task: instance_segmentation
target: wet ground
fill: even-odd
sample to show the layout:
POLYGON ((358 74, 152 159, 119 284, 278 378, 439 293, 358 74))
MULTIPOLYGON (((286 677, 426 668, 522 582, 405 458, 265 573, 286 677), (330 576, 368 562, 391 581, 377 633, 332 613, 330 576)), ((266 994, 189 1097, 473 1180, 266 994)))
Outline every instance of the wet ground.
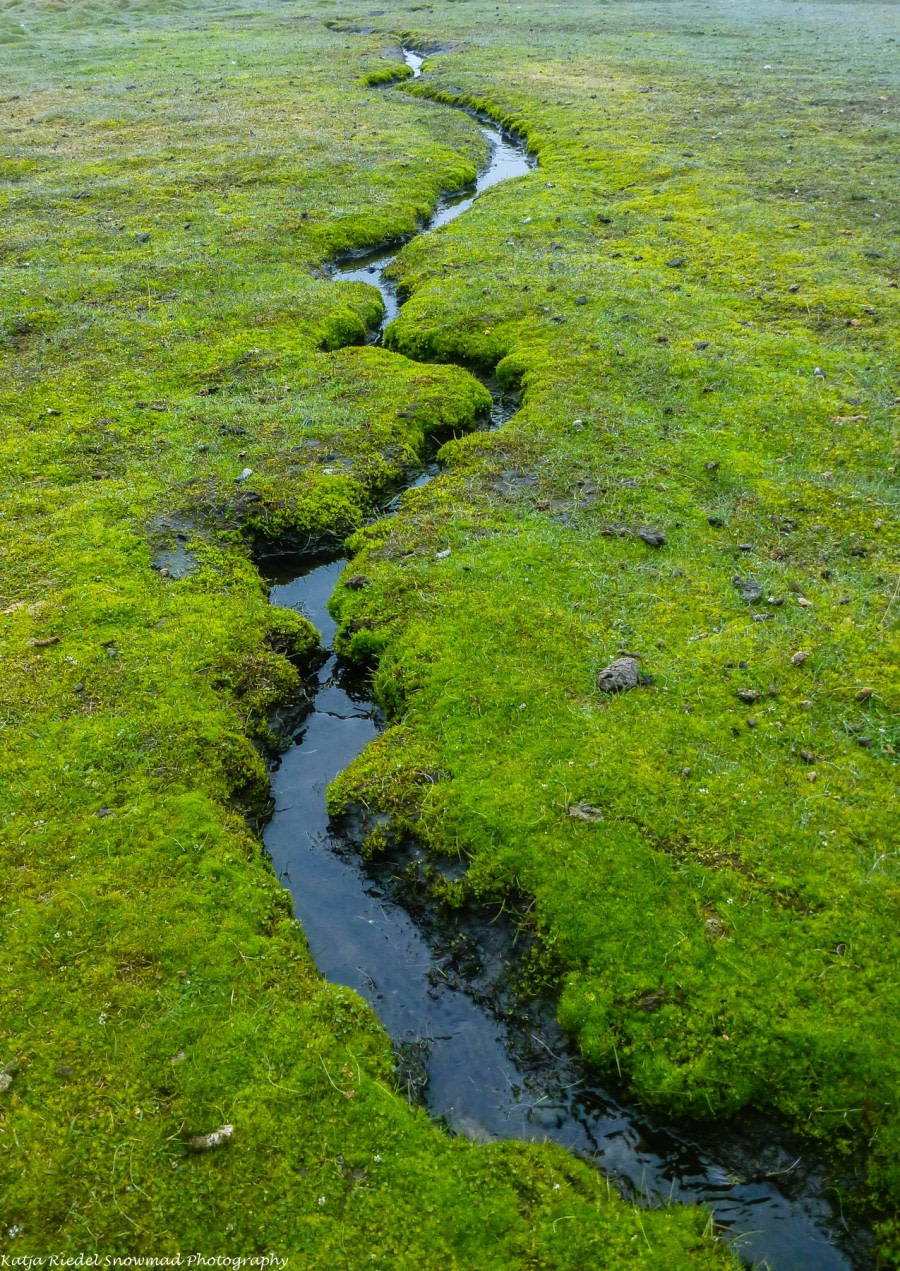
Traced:
MULTIPOLYGON (((591 1160, 618 1181, 622 1191, 652 1205, 674 1200, 707 1204, 743 1258, 778 1271, 838 1271, 867 1265, 862 1241, 848 1242, 830 1206, 823 1177, 784 1131, 762 1124, 717 1127, 714 1135, 693 1135, 633 1109, 595 1082, 556 1025, 551 1004, 523 1006, 509 995, 513 932, 492 912, 462 914, 452 928, 410 898, 408 880, 422 865, 408 851, 367 870, 340 829, 329 824, 325 801, 326 787, 379 732, 379 718, 364 678, 330 654, 310 686, 314 704, 271 775, 275 809, 264 838, 278 876, 291 892, 315 962, 326 979, 355 988, 372 1005, 394 1043, 401 1083, 454 1131, 480 1141, 498 1137, 552 1140, 591 1160)), ((273 602, 308 615, 329 650, 336 630, 326 605, 346 562, 340 557, 282 557, 262 562, 273 602)), ((474 188, 444 202, 423 232, 431 232, 464 212, 490 185, 525 174, 535 165, 515 139, 483 124, 492 146, 491 162, 474 188)), ((399 249, 393 247, 335 266, 334 277, 378 285, 386 304, 377 340, 402 303, 385 272, 399 249)), ((506 423, 516 405, 491 384, 495 404, 491 426, 506 423)), ((421 485, 438 472, 434 465, 411 475, 407 486, 421 485)), ((417 74, 423 59, 407 52, 406 59, 417 74)), ((389 515, 402 493, 384 507, 389 515)))

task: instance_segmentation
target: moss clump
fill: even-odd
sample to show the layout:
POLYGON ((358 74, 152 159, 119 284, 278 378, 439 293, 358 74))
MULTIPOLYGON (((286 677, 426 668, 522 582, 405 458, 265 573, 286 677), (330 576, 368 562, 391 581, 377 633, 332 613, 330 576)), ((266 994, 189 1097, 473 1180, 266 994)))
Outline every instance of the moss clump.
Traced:
POLYGON ((404 63, 398 63, 393 65, 380 67, 374 70, 366 72, 361 78, 361 82, 369 86, 380 86, 399 82, 411 77, 413 73, 411 68, 404 63))

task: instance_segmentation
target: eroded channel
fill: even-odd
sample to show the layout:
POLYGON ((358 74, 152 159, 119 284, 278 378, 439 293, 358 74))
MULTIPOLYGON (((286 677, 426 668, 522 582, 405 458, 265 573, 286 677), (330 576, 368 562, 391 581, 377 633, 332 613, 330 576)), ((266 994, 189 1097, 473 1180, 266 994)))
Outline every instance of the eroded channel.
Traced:
MULTIPOLYGON (((408 1091, 455 1132, 483 1141, 494 1137, 551 1140, 588 1159, 613 1178, 625 1194, 651 1205, 679 1201, 709 1205, 723 1234, 747 1261, 779 1271, 842 1271, 866 1265, 865 1253, 847 1243, 828 1201, 822 1177, 780 1130, 723 1128, 699 1137, 638 1112, 597 1083, 562 1035, 550 1009, 518 1011, 494 992, 508 952, 500 925, 484 919, 478 932, 463 933, 466 956, 421 914, 403 907, 395 880, 410 873, 410 857, 368 869, 326 815, 326 787, 380 732, 379 714, 365 679, 331 653, 309 687, 314 700, 291 745, 272 768, 275 810, 264 839, 279 878, 289 890, 318 968, 327 979, 354 988, 371 1004, 394 1043, 408 1091)), ((336 628, 326 606, 346 562, 338 553, 328 557, 273 557, 261 563, 273 604, 299 610, 312 620, 330 651, 336 628)), ((462 214, 490 185, 525 174, 535 165, 520 142, 481 122, 492 149, 489 163, 473 188, 443 201, 423 231, 428 233, 462 214)), ((334 278, 369 282, 381 290, 386 314, 376 339, 399 311, 401 300, 385 272, 399 250, 394 246, 334 267, 334 278)), ((495 391, 494 427, 508 419, 511 407, 495 391)), ((423 484, 438 471, 433 465, 411 476, 408 486, 423 484)), ((417 76, 424 58, 406 50, 405 59, 417 76)))

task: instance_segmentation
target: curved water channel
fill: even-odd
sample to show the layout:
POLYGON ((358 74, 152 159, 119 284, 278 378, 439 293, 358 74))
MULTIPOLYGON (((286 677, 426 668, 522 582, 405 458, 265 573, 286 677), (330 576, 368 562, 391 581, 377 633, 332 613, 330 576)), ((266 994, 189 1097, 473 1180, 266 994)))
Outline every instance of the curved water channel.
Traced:
MULTIPOLYGON (((838 1226, 816 1169, 789 1145, 784 1134, 758 1125, 751 1131, 726 1127, 700 1138, 629 1107, 596 1082, 561 1034, 550 1011, 523 1013, 491 994, 491 967, 510 955, 500 924, 483 921, 466 966, 443 946, 433 924, 412 917, 397 900, 396 863, 367 869, 327 818, 325 788, 380 732, 379 714, 364 680, 331 653, 309 687, 314 700, 290 747, 272 767, 275 810, 265 832, 265 844, 280 880, 288 887, 320 973, 359 992, 373 1007, 401 1056, 409 1090, 453 1131, 483 1141, 494 1137, 551 1140, 594 1162, 629 1195, 649 1204, 683 1201, 709 1205, 723 1234, 747 1261, 779 1271, 847 1271, 866 1262, 834 1244, 838 1226)), ((346 562, 341 555, 326 557, 273 557, 261 563, 273 604, 299 610, 312 620, 330 651, 336 627, 326 606, 346 562)), ((523 176, 536 165, 521 143, 480 119, 491 147, 490 162, 472 190, 443 200, 423 232, 431 232, 463 213, 485 190, 503 180, 523 176)), ((394 246, 333 267, 333 277, 377 285, 385 303, 385 317, 376 339, 398 312, 402 300, 384 272, 398 253, 394 246)), ((496 392, 493 427, 509 419, 511 406, 496 392)), ((411 477, 406 488, 426 483, 438 470, 433 464, 411 477)), ((424 58, 406 50, 404 58, 417 77, 424 58)))

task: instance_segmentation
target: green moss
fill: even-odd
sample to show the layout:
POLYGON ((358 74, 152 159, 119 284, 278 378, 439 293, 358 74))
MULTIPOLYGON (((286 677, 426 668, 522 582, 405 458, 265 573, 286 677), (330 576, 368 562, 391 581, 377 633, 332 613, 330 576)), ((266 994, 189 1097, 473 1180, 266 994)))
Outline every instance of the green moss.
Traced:
POLYGON ((382 67, 365 73, 361 78, 361 82, 369 86, 379 86, 398 82, 411 77, 413 73, 411 68, 403 62, 394 65, 382 67))
MULTIPOLYGON (((809 71, 803 97, 778 77, 753 85, 731 45, 699 42, 664 9, 667 26, 658 43, 635 50, 631 17, 600 14, 578 25, 584 48, 563 62, 552 21, 526 38, 431 59, 418 93, 479 108, 521 131, 541 157, 540 170, 482 195, 465 218, 403 250, 394 271, 410 298, 388 335, 391 347, 413 356, 489 364, 524 391, 524 409, 502 433, 450 442, 441 453, 448 475, 406 501, 394 523, 354 539, 351 568, 371 584, 335 600, 345 648, 384 646, 375 687, 412 754, 439 778, 420 794, 416 831, 439 852, 451 844, 471 858, 470 885, 529 891, 565 976, 559 1012, 587 1056, 653 1107, 689 1116, 718 1117, 749 1106, 776 1112, 819 1141, 844 1170, 863 1162, 869 1201, 894 1209, 900 1144, 896 1039, 891 1014, 897 896, 889 818, 896 759, 892 559, 891 343, 895 326, 883 143, 871 137, 887 64, 858 27, 841 72, 809 71), (623 650, 637 653, 652 682, 618 698, 597 692, 596 674, 623 650), (763 598, 749 606, 732 583, 735 576, 759 580, 763 598), (826 89, 854 124, 807 104, 826 89), (604 819, 588 825, 567 814, 580 801, 601 808, 604 819), (867 206, 851 198, 860 164, 871 175, 867 206), (648 525, 666 531, 666 546, 654 551, 636 533, 648 525), (833 154, 848 147, 858 156, 850 168, 834 166, 833 154), (741 88, 715 80, 724 60, 741 88), (861 81, 873 94, 849 107, 861 81)), ((390 814, 404 769, 361 760, 341 781, 390 814)), ((718 12, 723 38, 740 39, 718 12)))
POLYGON ((0 1001, 0 1248, 9 1255, 278 1252, 301 1267, 586 1265, 600 1246, 607 1265, 724 1266, 699 1214, 679 1210, 641 1216, 590 1169, 554 1149, 505 1143, 482 1148, 449 1138, 394 1093, 389 1042, 360 998, 319 979, 287 900, 248 825, 269 796, 264 754, 271 708, 302 693, 301 674, 317 660, 318 638, 304 618, 270 607, 249 552, 262 539, 308 544, 359 528, 430 443, 473 428, 490 404, 484 388, 458 368, 422 366, 362 343, 381 312, 376 291, 321 276, 331 254, 413 232, 440 192, 466 183, 485 145, 467 118, 357 86, 379 47, 261 5, 242 15, 218 6, 13 4, 0 15, 8 153, 0 177, 4 222, 0 307, 3 513, 0 517, 0 578, 3 956, 0 1001), (188 1141, 227 1122, 235 1127, 228 1147, 197 1155, 188 1141))
POLYGON ((479 1, 444 6, 415 46, 457 48, 430 58, 421 96, 359 88, 395 26, 424 17, 401 3, 367 36, 255 2, 248 8, 10 3, 0 15, 8 152, 0 176, 5 234, 0 265, 2 549, 4 941, 0 1060, 21 1062, 1 1100, 0 1242, 15 1253, 278 1249, 304 1266, 469 1266, 721 1266, 698 1214, 632 1210, 589 1169, 551 1148, 449 1141, 392 1092, 387 1041, 358 997, 320 981, 244 815, 264 797, 264 715, 316 653, 310 628, 272 612, 248 557, 247 536, 306 544, 349 534, 368 587, 336 596, 342 650, 377 666, 376 688, 394 724, 330 793, 335 813, 361 799, 441 852, 469 858, 468 895, 534 895, 543 943, 525 970, 535 989, 562 982, 561 1016, 587 1055, 667 1116, 766 1108, 866 1169, 866 1198, 895 1213, 898 1190, 895 885, 889 815, 894 760, 890 415, 896 327, 889 220, 888 47, 881 11, 864 4, 812 11, 786 33, 771 16, 664 3, 493 10, 479 1), (527 136, 541 169, 484 195, 462 219, 405 249, 395 273, 411 297, 382 350, 359 347, 381 311, 375 291, 321 276, 332 254, 413 234, 441 191, 463 188, 486 152, 477 124, 440 101, 469 102, 527 136), (396 521, 367 526, 382 496, 434 441, 472 429, 488 399, 465 372, 408 358, 490 365, 525 392, 523 412, 502 433, 447 440, 445 478, 406 497, 396 521), (639 653, 652 682, 618 698, 599 695, 595 676, 622 648, 639 653), (194 1157, 185 1140, 228 1120, 236 1127, 229 1149, 194 1157), (781 605, 747 607, 731 580, 752 575, 781 605), (657 552, 633 533, 650 524, 667 532, 657 552), (581 801, 604 813, 588 825, 567 812, 581 801))

